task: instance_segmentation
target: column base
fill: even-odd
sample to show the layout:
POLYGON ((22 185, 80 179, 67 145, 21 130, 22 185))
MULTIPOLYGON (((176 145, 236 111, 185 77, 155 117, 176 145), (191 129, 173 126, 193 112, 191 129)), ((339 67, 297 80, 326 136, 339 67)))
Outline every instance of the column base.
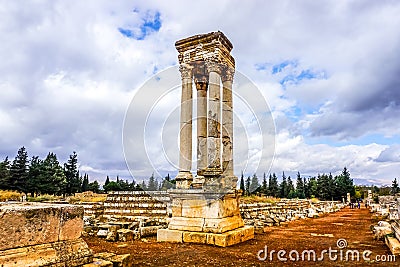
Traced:
POLYGON ((223 247, 231 246, 236 244, 241 243, 254 238, 254 226, 244 226, 239 228, 222 233, 208 233, 191 231, 187 231, 164 229, 159 229, 157 232, 157 242, 167 242, 190 243, 196 243, 212 245, 223 247))
POLYGON ((187 171, 179 171, 179 172, 175 178, 176 182, 176 188, 183 189, 189 189, 193 181, 193 176, 191 172, 187 171))

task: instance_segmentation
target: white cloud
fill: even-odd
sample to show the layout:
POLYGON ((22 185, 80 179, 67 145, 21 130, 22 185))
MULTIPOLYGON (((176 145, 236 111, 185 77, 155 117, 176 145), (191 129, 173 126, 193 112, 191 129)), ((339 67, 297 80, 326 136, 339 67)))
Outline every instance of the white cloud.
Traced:
MULTIPOLYGON (((298 170, 303 173, 338 171, 347 166, 356 177, 390 182, 396 175, 396 150, 399 143, 400 82, 398 76, 400 66, 395 59, 400 49, 400 16, 400 4, 396 1, 321 1, 295 1, 244 2, 240 1, 197 2, 177 1, 145 1, 131 2, 87 1, 83 2, 47 1, 25 3, 6 1, 0 5, 0 58, 0 155, 13 157, 20 146, 26 145, 30 154, 44 156, 51 150, 63 160, 75 149, 78 153, 83 170, 90 172, 94 178, 103 180, 108 173, 127 175, 122 150, 122 124, 125 111, 137 88, 156 72, 177 63, 177 54, 173 45, 176 40, 195 34, 222 30, 235 46, 232 53, 236 60, 237 69, 252 79, 268 102, 277 127, 276 158, 272 169, 277 172, 298 170), (139 29, 147 15, 159 12, 162 25, 158 32, 153 31, 141 41, 127 38, 118 31, 119 26, 139 29), (325 79, 304 79, 295 84, 279 85, 280 79, 291 72, 299 74, 303 69, 326 73, 325 79), (288 67, 279 75, 272 74, 272 66, 287 60, 299 62, 295 68, 288 67), (362 145, 344 145, 339 142, 356 143, 370 134, 382 137, 362 145), (314 136, 331 138, 329 143, 309 144, 314 136), (388 136, 395 144, 389 148, 382 144, 388 136), (266 66, 263 70, 256 70, 256 64, 266 66)), ((262 148, 257 148, 257 135, 252 129, 247 132, 254 147, 238 142, 243 135, 239 132, 235 138, 236 151, 242 155, 250 151, 255 159, 262 148)), ((166 138, 168 154, 171 158, 176 141, 166 138)), ((246 119, 252 117, 238 104, 235 111, 246 119)), ((145 165, 137 165, 143 175, 150 175, 153 171, 145 165)), ((171 98, 162 107, 174 106, 180 100, 171 98)), ((237 158, 237 169, 244 169, 244 160, 237 158)), ((171 134, 177 131, 168 126, 165 132, 171 134)), ((254 109, 258 111, 263 105, 254 104, 254 109)), ((161 166, 167 171, 168 163, 161 166)), ((160 119, 154 114, 155 123, 160 119)), ((248 164, 255 165, 256 159, 248 164)), ((269 163, 261 162, 262 167, 269 163)))

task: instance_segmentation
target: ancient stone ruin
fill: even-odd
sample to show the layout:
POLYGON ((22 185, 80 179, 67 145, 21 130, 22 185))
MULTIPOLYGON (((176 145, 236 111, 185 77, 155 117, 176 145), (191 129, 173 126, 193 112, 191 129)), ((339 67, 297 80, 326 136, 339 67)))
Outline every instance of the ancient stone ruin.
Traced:
POLYGON ((373 220, 379 220, 379 222, 374 226, 372 228, 374 234, 374 238, 378 240, 384 240, 393 255, 400 255, 400 222, 399 218, 400 210, 400 198, 397 196, 378 196, 379 204, 370 204, 370 211, 375 214, 372 217, 373 220))
POLYGON ((223 33, 218 31, 206 34, 196 35, 176 42, 175 46, 179 53, 179 59, 182 82, 182 91, 180 121, 180 145, 179 172, 176 178, 176 189, 171 189, 169 193, 172 200, 172 217, 167 229, 158 230, 157 241, 166 241, 202 243, 226 247, 254 238, 254 227, 245 226, 239 212, 239 202, 240 192, 236 191, 237 178, 233 172, 233 117, 232 86, 235 67, 235 62, 230 53, 233 47, 231 43, 223 33), (197 91, 197 146, 197 171, 194 178, 191 172, 192 164, 192 131, 193 111, 193 82, 197 91))
POLYGON ((81 237, 81 233, 83 226, 83 208, 69 205, 41 204, 32 205, 12 204, 0 205, 0 236, 1 241, 0 248, 0 266, 80 266, 93 262, 93 256, 91 251, 81 237))
POLYGON ((0 244, 0 266, 5 267, 25 266, 36 267, 42 266, 63 267, 75 267, 79 266, 86 267, 102 266, 105 267, 132 267, 130 254, 118 255, 111 253, 99 253, 93 255, 91 250, 81 236, 83 225, 84 208, 80 206, 61 204, 46 204, 28 203, 24 203, 0 203, 0 238, 2 242, 0 244))

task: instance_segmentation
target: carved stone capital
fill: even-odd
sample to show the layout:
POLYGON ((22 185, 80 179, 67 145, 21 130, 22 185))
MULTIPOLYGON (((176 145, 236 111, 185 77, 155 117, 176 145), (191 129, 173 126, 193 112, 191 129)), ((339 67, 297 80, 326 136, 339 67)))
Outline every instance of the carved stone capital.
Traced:
POLYGON ((205 65, 208 73, 213 72, 217 72, 215 73, 221 74, 222 68, 221 64, 216 61, 217 60, 208 59, 206 60, 205 61, 205 65))
POLYGON ((180 64, 179 69, 179 70, 181 73, 181 78, 184 79, 191 79, 193 75, 193 66, 192 66, 188 64, 182 63, 184 64, 180 64))
POLYGON ((222 82, 229 81, 233 81, 235 70, 233 67, 226 66, 225 65, 221 74, 221 78, 222 82))
POLYGON ((208 83, 208 76, 204 76, 204 75, 201 76, 195 75, 194 80, 196 83, 208 83))
POLYGON ((207 91, 208 87, 208 80, 197 80, 196 82, 195 80, 195 85, 197 90, 203 90, 207 91))

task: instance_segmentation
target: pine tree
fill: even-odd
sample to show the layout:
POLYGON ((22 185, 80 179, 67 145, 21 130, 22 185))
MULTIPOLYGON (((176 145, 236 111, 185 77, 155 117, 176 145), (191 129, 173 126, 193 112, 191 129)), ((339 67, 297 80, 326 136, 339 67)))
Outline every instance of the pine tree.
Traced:
POLYGON ((296 196, 295 189, 292 181, 290 176, 288 176, 287 181, 287 186, 288 198, 295 198, 296 196))
POLYGON ((250 195, 251 194, 257 192, 259 188, 259 184, 258 179, 256 174, 254 174, 251 179, 249 190, 250 195))
POLYGON ((308 186, 308 191, 310 196, 308 197, 312 198, 317 196, 318 194, 318 190, 316 177, 311 177, 310 179, 309 177, 308 186))
POLYGON ((392 184, 391 191, 393 195, 397 194, 399 191, 399 186, 397 180, 397 178, 395 178, 392 182, 392 184))
POLYGON ((261 188, 261 192, 264 194, 267 194, 268 192, 268 186, 266 178, 266 174, 264 172, 263 176, 263 180, 261 188))
POLYGON ((89 191, 88 187, 89 183, 89 178, 87 174, 85 173, 83 178, 82 187, 81 191, 84 192, 89 191))
POLYGON ((105 181, 105 186, 109 184, 110 182, 108 174, 105 181))
POLYGON ((40 182, 41 174, 43 171, 43 161, 36 156, 33 156, 30 162, 29 170, 28 172, 27 187, 27 191, 30 192, 32 196, 40 192, 40 182))
POLYGON ((240 189, 242 190, 242 194, 245 194, 246 190, 245 187, 244 176, 242 171, 240 182, 240 189))
POLYGON ((330 198, 330 190, 329 179, 327 175, 325 174, 319 175, 318 173, 317 182, 317 193, 316 195, 319 199, 324 200, 329 200, 330 198))
POLYGON ((65 192, 66 179, 63 168, 60 165, 56 155, 53 153, 49 153, 45 159, 42 163, 42 168, 39 177, 40 184, 39 185, 39 192, 46 194, 52 194, 59 195, 65 192))
POLYGON ((309 185, 305 177, 304 176, 303 181, 304 195, 306 199, 310 198, 310 194, 309 185))
POLYGON ((333 200, 334 198, 339 199, 341 198, 339 197, 336 198, 335 193, 335 186, 333 177, 331 173, 328 176, 327 181, 328 179, 327 185, 328 183, 328 200, 333 200))
POLYGON ((171 182, 170 176, 168 172, 167 176, 165 176, 161 183, 160 190, 165 190, 163 191, 173 188, 173 184, 171 182))
POLYGON ((10 168, 10 176, 11 184, 10 189, 19 191, 27 193, 26 186, 28 174, 28 156, 25 147, 21 147, 18 151, 16 156, 10 168))
POLYGON ((335 177, 334 181, 335 191, 335 196, 336 200, 340 200, 342 197, 346 197, 347 193, 350 193, 351 196, 354 196, 355 192, 353 181, 350 176, 350 174, 346 167, 345 166, 341 174, 335 177))
POLYGON ((280 197, 283 198, 287 198, 288 196, 288 191, 286 177, 284 172, 283 171, 282 180, 282 181, 280 185, 280 197))
POLYGON ((300 172, 297 173, 296 187, 297 197, 301 199, 304 199, 305 197, 304 186, 303 179, 301 177, 300 172))
POLYGON ((99 183, 95 180, 94 182, 88 184, 88 190, 93 192, 95 193, 99 193, 100 191, 100 187, 99 183))
POLYGON ((149 191, 155 191, 159 188, 156 187, 158 187, 157 182, 154 176, 154 172, 149 179, 147 189, 149 191))
POLYGON ((274 197, 279 197, 280 193, 278 182, 278 181, 277 177, 275 173, 273 173, 272 176, 270 174, 269 189, 269 194, 274 197))
POLYGON ((147 190, 147 187, 145 181, 143 180, 140 187, 141 187, 142 190, 145 191, 147 190))
POLYGON ((251 179, 249 175, 246 180, 245 189, 246 194, 247 196, 250 195, 250 191, 251 179))
POLYGON ((10 162, 8 159, 8 157, 7 157, 3 160, 5 161, 0 162, 0 189, 7 190, 11 189, 10 188, 11 179, 10 170, 10 162))
POLYGON ((66 192, 64 192, 68 195, 71 195, 77 192, 80 192, 82 188, 82 180, 81 180, 79 175, 78 164, 77 155, 75 151, 70 155, 69 159, 66 164, 64 164, 65 175, 66 179, 66 192))

